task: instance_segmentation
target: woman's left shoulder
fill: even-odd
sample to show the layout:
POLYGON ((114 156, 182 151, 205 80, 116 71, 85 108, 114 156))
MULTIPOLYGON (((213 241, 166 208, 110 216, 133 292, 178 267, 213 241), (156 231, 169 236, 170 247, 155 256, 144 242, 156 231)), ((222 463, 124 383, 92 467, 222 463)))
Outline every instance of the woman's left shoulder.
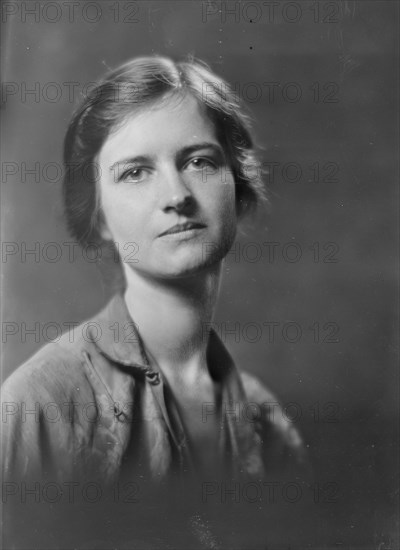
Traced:
POLYGON ((245 371, 240 371, 240 375, 244 391, 247 410, 246 415, 254 414, 254 422, 261 437, 269 440, 273 439, 278 447, 285 448, 292 456, 301 462, 305 457, 305 446, 302 438, 297 428, 285 411, 276 395, 264 385, 259 378, 245 371))
POLYGON ((271 402, 276 401, 276 397, 273 392, 268 389, 261 381, 258 377, 246 371, 240 370, 240 376, 245 392, 247 398, 253 402, 261 404, 266 401, 271 402))

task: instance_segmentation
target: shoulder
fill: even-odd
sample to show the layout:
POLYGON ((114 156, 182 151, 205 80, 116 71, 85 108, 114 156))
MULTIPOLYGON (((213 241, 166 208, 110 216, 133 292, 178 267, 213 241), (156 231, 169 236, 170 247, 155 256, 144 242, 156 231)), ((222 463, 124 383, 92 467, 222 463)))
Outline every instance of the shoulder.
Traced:
POLYGON ((276 400, 276 396, 261 382, 259 378, 253 375, 246 371, 241 370, 240 375, 245 392, 247 397, 257 403, 261 403, 265 401, 272 401, 276 400))
POLYGON ((7 479, 14 480, 24 477, 31 479, 41 479, 44 475, 55 476, 72 475, 75 466, 76 451, 79 455, 91 439, 104 415, 98 413, 101 405, 100 413, 108 414, 108 409, 102 405, 101 396, 90 374, 85 362, 85 352, 91 351, 90 344, 80 337, 80 330, 66 332, 57 342, 50 342, 41 348, 6 379, 1 388, 2 412, 2 426, 1 435, 3 472, 7 479))
POLYGON ((275 447, 284 449, 295 458, 300 461, 304 461, 305 455, 304 444, 301 435, 289 417, 285 414, 282 406, 275 394, 270 390, 255 376, 245 371, 240 371, 240 375, 244 390, 247 408, 246 415, 248 416, 252 415, 253 420, 262 439, 274 442, 275 447))
POLYGON ((59 341, 46 344, 24 363, 15 370, 4 382, 2 386, 2 393, 3 399, 11 398, 23 400, 34 399, 41 401, 45 399, 59 400, 63 399, 70 400, 73 394, 87 389, 88 382, 83 364, 85 347, 81 337, 77 338, 78 331, 70 331, 62 335, 59 341))

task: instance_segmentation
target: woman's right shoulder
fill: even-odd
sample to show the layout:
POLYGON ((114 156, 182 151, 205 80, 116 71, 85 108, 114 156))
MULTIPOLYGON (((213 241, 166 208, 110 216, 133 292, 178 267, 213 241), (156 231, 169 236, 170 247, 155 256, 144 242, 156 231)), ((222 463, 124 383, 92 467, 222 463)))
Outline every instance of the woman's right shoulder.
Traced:
POLYGON ((73 332, 69 331, 61 336, 60 341, 47 343, 6 378, 2 385, 2 399, 29 400, 35 399, 40 402, 44 399, 50 399, 57 402, 63 399, 69 401, 76 392, 88 394, 92 393, 85 368, 85 347, 83 343, 74 339, 73 332))

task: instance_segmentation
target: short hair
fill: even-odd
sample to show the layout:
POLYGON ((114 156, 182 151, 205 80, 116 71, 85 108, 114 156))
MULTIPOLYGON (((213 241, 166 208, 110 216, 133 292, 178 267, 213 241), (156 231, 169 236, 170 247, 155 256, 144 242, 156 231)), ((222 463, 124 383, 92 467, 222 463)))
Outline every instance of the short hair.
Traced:
POLYGON ((251 134, 250 118, 237 96, 225 80, 214 74, 206 64, 193 58, 180 62, 159 56, 134 58, 108 73, 88 95, 74 114, 67 130, 64 145, 64 158, 65 174, 63 184, 64 207, 68 228, 73 237, 83 246, 93 243, 104 244, 99 229, 101 214, 99 191, 97 183, 98 171, 95 160, 109 134, 127 119, 134 111, 173 95, 184 95, 189 92, 205 109, 207 114, 215 126, 217 139, 223 148, 236 185, 236 207, 239 218, 251 211, 265 198, 260 165, 251 134))

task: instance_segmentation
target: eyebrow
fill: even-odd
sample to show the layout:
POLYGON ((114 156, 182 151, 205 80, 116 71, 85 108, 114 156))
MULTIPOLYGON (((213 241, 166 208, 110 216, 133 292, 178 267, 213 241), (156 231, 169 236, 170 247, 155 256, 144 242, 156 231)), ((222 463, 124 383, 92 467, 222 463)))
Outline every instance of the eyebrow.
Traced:
MULTIPOLYGON (((205 149, 211 149, 219 155, 224 156, 223 149, 219 144, 211 142, 201 142, 185 147, 178 151, 176 155, 176 159, 178 162, 189 155, 197 151, 205 149)), ((138 163, 145 163, 151 161, 153 157, 144 155, 138 155, 140 156, 129 157, 120 160, 113 163, 110 167, 110 171, 115 170, 118 166, 122 165, 138 163)))

